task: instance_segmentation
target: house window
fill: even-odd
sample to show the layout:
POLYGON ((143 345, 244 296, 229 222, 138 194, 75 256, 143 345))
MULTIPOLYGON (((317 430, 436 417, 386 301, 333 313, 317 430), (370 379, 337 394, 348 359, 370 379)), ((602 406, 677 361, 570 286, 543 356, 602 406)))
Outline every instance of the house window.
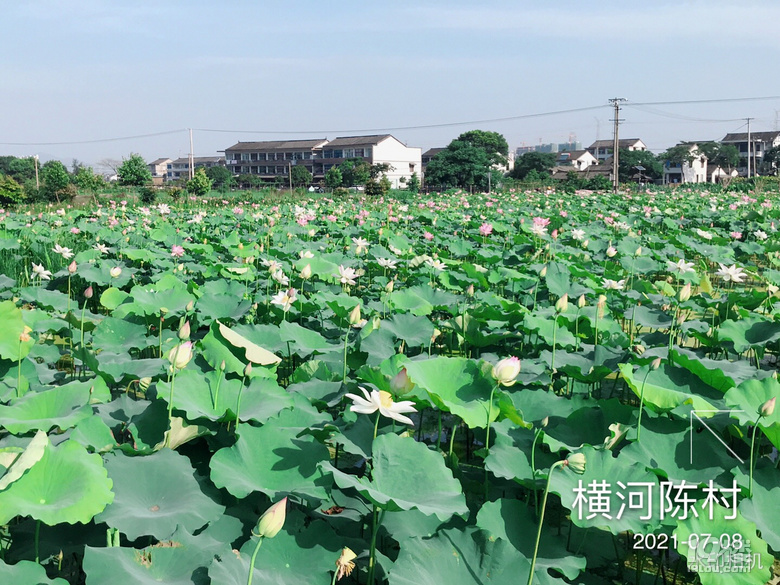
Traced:
POLYGON ((276 166, 275 169, 275 173, 278 174, 284 174, 285 168, 287 167, 281 166, 276 166))
POLYGON ((364 157, 364 149, 362 148, 356 148, 354 151, 354 156, 357 157, 361 158, 364 157))
POLYGON ((332 150, 324 150, 323 154, 323 158, 333 158, 333 155, 334 151, 332 150))
POLYGON ((333 152, 333 158, 342 158, 343 156, 343 150, 339 149, 334 149, 333 152))
POLYGON ((172 164, 167 164, 167 169, 170 169, 168 170, 172 169, 172 164))
POLYGON ((343 154, 344 158, 354 158, 355 156, 355 149, 344 149, 343 154))
POLYGON ((257 157, 258 156, 257 153, 251 153, 250 157, 252 161, 256 161, 258 160, 257 157))
POLYGON ((365 148, 364 155, 365 158, 371 158, 372 154, 372 149, 370 148, 365 148))
POLYGON ((241 171, 241 167, 239 166, 234 166, 233 171, 235 174, 239 174, 241 171))
POLYGON ((410 173, 414 173, 415 171, 415 164, 413 163, 409 163, 409 171, 410 173))
POLYGON ((242 166, 241 169, 242 169, 242 173, 247 174, 249 173, 250 166, 242 166))

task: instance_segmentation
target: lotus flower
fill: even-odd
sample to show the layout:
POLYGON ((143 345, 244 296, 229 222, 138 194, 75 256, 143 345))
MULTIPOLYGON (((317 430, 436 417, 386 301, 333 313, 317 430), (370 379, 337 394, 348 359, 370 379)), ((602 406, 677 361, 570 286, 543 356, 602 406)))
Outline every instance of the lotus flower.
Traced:
POLYGON ((492 369, 492 375, 499 385, 506 386, 508 387, 514 385, 515 380, 521 369, 520 359, 514 356, 500 360, 492 369))
POLYGON ((259 537, 266 538, 272 538, 277 535, 283 526, 286 518, 286 513, 287 497, 274 504, 259 518, 256 533, 259 537))
POLYGON ((394 402, 390 393, 385 391, 372 390, 370 394, 365 388, 359 387, 365 398, 349 393, 344 395, 352 400, 353 404, 350 408, 351 411, 363 414, 371 414, 379 410, 380 414, 384 416, 405 424, 414 425, 413 421, 401 413, 406 413, 417 412, 412 401, 406 401, 394 402))

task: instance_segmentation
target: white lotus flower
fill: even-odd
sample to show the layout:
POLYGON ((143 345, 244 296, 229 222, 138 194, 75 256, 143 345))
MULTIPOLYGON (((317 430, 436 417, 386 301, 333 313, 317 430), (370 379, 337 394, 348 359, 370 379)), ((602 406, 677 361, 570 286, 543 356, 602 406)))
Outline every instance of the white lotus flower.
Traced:
POLYGON ((417 412, 412 401, 406 401, 394 402, 390 393, 385 391, 372 390, 370 394, 365 388, 358 386, 365 398, 349 393, 345 395, 353 401, 353 405, 350 408, 351 411, 363 414, 371 414, 379 410, 380 414, 384 416, 405 424, 414 425, 413 421, 401 413, 406 413, 417 412))
POLYGON ((579 241, 583 240, 585 236, 585 231, 581 229, 574 229, 571 231, 571 235, 574 240, 579 241))
POLYGON ((340 265, 338 268, 340 281, 342 284, 355 285, 356 283, 355 279, 357 275, 354 269, 340 265))
POLYGON ((280 292, 273 296, 271 303, 281 308, 284 312, 288 312, 292 307, 297 298, 297 292, 295 288, 291 288, 280 292))
POLYGON ((701 237, 708 240, 712 240, 713 236, 714 235, 710 233, 701 229, 697 228, 696 233, 701 237))
POLYGON ((72 250, 66 247, 63 247, 58 244, 56 244, 53 249, 54 252, 60 254, 64 259, 68 259, 73 258, 74 254, 72 250))
POLYGON ((101 253, 102 254, 107 254, 111 251, 110 250, 106 245, 101 243, 97 243, 93 248, 95 250, 101 253))
POLYGON ((360 253, 368 248, 369 244, 368 240, 362 238, 358 238, 352 237, 352 241, 356 246, 356 254, 359 255, 360 253))
POLYGON ((682 276, 687 273, 693 273, 695 272, 693 268, 694 264, 693 262, 688 263, 683 260, 685 259, 681 259, 677 262, 667 261, 668 271, 676 273, 682 276))
POLYGON ((547 227, 542 225, 536 224, 534 224, 531 228, 531 230, 532 234, 540 238, 546 235, 547 235, 547 227))
POLYGON ((426 265, 438 271, 444 271, 446 268, 446 266, 441 260, 437 259, 428 258, 426 261, 426 265))
POLYGON ((606 290, 622 290, 625 286, 626 280, 621 280, 617 281, 610 279, 604 279, 603 285, 606 290))
POLYGON ((280 268, 272 273, 272 278, 277 282, 283 286, 289 285, 289 279, 280 268))
POLYGON ((716 272, 716 276, 721 277, 726 282, 742 283, 746 275, 742 268, 738 268, 735 264, 728 267, 719 263, 720 269, 716 272))
POLYGON ((45 270, 42 264, 38 265, 39 264, 32 263, 32 273, 34 277, 36 276, 43 280, 50 280, 52 274, 50 270, 45 270))
POLYGON ((768 239, 768 234, 762 230, 758 230, 754 232, 754 235, 758 240, 763 241, 767 239, 768 239))
POLYGON ((396 269, 397 261, 391 259, 385 258, 378 258, 377 261, 380 266, 392 270, 396 269))

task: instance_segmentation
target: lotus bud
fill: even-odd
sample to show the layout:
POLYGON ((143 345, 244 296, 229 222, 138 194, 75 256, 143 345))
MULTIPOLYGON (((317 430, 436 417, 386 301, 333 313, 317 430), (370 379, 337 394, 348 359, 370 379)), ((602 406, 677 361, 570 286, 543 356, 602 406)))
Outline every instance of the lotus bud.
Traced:
POLYGON ((191 313, 194 309, 194 303, 195 302, 191 301, 189 302, 188 302, 185 308, 185 310, 187 313, 191 313))
POLYGON ((637 248, 634 255, 636 256, 640 256, 642 252, 642 248, 641 246, 637 248))
POLYGON ((83 294, 86 299, 90 299, 92 298, 94 293, 93 288, 90 284, 85 290, 83 294))
POLYGON ((466 295, 473 298, 475 289, 473 284, 470 284, 466 291, 466 295))
POLYGON ((175 369, 183 369, 191 360, 193 356, 192 346, 192 342, 186 341, 172 348, 168 353, 166 357, 175 369))
POLYGON ((161 307, 160 310, 161 317, 164 317, 169 311, 167 307, 161 307))
POLYGON ((68 265, 67 269, 69 273, 71 275, 76 273, 77 269, 77 265, 75 261, 75 260, 68 265))
POLYGON ((521 366, 519 358, 514 356, 500 360, 492 369, 492 375, 499 385, 506 386, 511 386, 515 384, 515 379, 518 375, 521 369, 521 366))
POLYGON ((568 305, 568 294, 564 294, 563 296, 558 299, 555 305, 555 309, 557 313, 562 313, 567 311, 568 305))
POLYGON ((109 273, 112 278, 116 278, 120 276, 122 272, 121 268, 117 266, 115 266, 111 268, 109 273))
POLYGON ((244 244, 240 242, 238 245, 238 249, 242 250, 244 248, 244 244))
POLYGON ((189 321, 185 321, 183 325, 179 329, 178 336, 181 341, 185 341, 189 339, 191 331, 189 321))
POLYGON ((545 278, 547 273, 547 266, 545 265, 541 270, 539 274, 540 278, 545 278))
POLYGON ((244 371, 244 376, 246 377, 250 377, 252 370, 252 363, 250 362, 245 366, 244 371))
POLYGON ((144 377, 139 379, 139 388, 144 392, 146 392, 151 384, 153 378, 149 377, 144 377))
POLYGON ((385 289, 387 293, 389 293, 393 291, 394 287, 394 280, 390 280, 386 286, 385 289))
POLYGON ((570 454, 568 458, 565 461, 565 465, 571 469, 575 474, 581 475, 585 473, 586 467, 586 456, 582 453, 579 452, 570 454))
POLYGON ((606 255, 610 258, 614 257, 617 253, 617 251, 614 247, 610 246, 609 246, 606 252, 606 255))
POLYGON ((767 286, 767 294, 770 296, 774 296, 780 289, 779 287, 771 284, 767 286))
POLYGON ((679 292, 679 298, 678 296, 680 302, 684 302, 690 299, 691 295, 691 289, 692 291, 691 283, 687 283, 679 292))
POLYGON ((541 428, 545 428, 548 426, 549 422, 549 416, 545 416, 540 423, 541 428))
POLYGON ((225 360, 222 360, 219 366, 219 368, 222 372, 223 371, 226 369, 226 364, 225 360))
POLYGON ((260 518, 258 522, 256 534, 262 538, 272 538, 278 534, 284 524, 286 515, 287 496, 270 507, 260 518))
POLYGON ((401 371, 390 380, 390 387, 396 395, 404 395, 411 391, 415 384, 410 380, 405 367, 400 370, 401 371))
POLYGON ((587 248, 589 244, 589 240, 587 239, 582 242, 582 248, 587 248))
POLYGON ((580 309, 584 308, 586 304, 586 300, 584 294, 582 294, 578 299, 577 303, 577 307, 580 309))
POLYGON ((661 357, 657 357, 651 362, 650 367, 651 370, 658 370, 662 362, 661 357))
POLYGON ((358 303, 352 310, 349 315, 349 321, 350 325, 356 325, 360 323, 361 319, 361 313, 360 306, 358 303))
POLYGON ((773 397, 767 401, 763 404, 761 406, 758 410, 758 414, 762 417, 768 417, 772 415, 775 409, 776 397, 773 397))
POLYGON ((312 275, 312 269, 310 264, 307 264, 301 271, 300 273, 300 277, 304 280, 308 280, 312 275))

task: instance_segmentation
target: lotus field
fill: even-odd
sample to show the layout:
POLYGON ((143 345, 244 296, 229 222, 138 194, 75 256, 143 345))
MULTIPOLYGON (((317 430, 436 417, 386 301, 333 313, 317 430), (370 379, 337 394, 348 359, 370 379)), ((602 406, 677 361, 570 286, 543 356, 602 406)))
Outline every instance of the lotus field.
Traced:
POLYGON ((760 584, 769 582, 780 547, 780 418, 777 356, 780 349, 780 205, 775 195, 659 189, 635 194, 514 192, 472 195, 461 192, 391 198, 289 199, 277 205, 244 199, 196 198, 150 206, 107 199, 101 206, 1 213, 0 219, 0 583, 18 585, 387 583, 392 585, 665 583, 760 584))

